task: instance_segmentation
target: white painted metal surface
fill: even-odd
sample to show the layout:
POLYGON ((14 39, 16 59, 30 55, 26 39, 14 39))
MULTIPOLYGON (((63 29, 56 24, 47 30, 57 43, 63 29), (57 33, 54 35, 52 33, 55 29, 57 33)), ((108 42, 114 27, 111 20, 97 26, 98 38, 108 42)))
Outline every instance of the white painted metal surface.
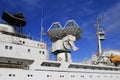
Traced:
MULTIPOLYGON (((103 65, 95 65, 89 64, 75 63, 70 61, 68 62, 50 61, 49 59, 49 55, 48 51, 46 47, 41 47, 41 45, 44 46, 42 45, 46 46, 46 44, 41 42, 35 41, 27 38, 23 38, 11 35, 5 34, 4 35, 1 31, 0 34, 0 80, 54 80, 58 79, 59 80, 120 80, 120 67, 111 66, 103 65), (27 68, 24 67, 27 66, 27 68)), ((63 42, 59 41, 53 46, 62 49, 61 48, 60 46, 58 47, 57 44, 63 44, 61 43, 63 42)), ((62 55, 62 53, 57 55, 59 57, 63 57, 61 58, 65 59, 64 52, 62 55)), ((71 56, 69 52, 68 54, 67 52, 69 60, 71 60, 71 56)), ((53 48, 56 50, 58 49, 53 48)))

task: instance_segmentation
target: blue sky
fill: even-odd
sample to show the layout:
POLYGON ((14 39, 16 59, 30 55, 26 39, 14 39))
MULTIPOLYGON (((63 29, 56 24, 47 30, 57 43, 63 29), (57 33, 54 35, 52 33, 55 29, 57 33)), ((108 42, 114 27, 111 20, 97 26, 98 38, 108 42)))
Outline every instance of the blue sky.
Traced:
MULTIPOLYGON (((120 0, 0 0, 0 16, 1 16, 3 11, 7 11, 11 13, 20 12, 24 13, 25 17, 27 21, 27 25, 24 28, 24 33, 27 34, 28 34, 30 30, 30 36, 34 36, 35 39, 39 39, 40 33, 40 23, 41 19, 42 3, 44 4, 44 21, 43 19, 44 32, 48 31, 47 30, 53 22, 59 21, 63 27, 67 20, 69 20, 74 19, 80 26, 82 30, 82 38, 76 42, 76 46, 80 47, 78 48, 80 49, 76 52, 72 53, 73 62, 74 61, 80 61, 84 59, 85 58, 90 58, 92 54, 95 54, 97 50, 96 33, 96 29, 94 25, 96 20, 96 17, 99 16, 99 17, 104 16, 104 18, 101 23, 102 28, 105 30, 106 34, 106 39, 103 43, 102 41, 103 50, 110 49, 120 50, 120 0)), ((49 48, 51 45, 50 40, 48 36, 44 35, 43 38, 47 44, 49 48)), ((52 56, 50 57, 53 59, 56 57, 52 56)), ((4 22, 1 18, 0 21, 0 22, 4 22)))

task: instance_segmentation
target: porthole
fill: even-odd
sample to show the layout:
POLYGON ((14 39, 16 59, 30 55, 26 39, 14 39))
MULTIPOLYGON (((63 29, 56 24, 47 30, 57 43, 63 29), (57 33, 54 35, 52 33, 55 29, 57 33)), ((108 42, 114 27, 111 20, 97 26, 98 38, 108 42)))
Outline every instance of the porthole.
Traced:
POLYGON ((23 44, 25 44, 25 41, 23 41, 23 44))
POLYGON ((5 46, 5 49, 8 49, 8 46, 5 46))
POLYGON ((29 77, 33 77, 33 75, 31 74, 26 75, 29 77))
POLYGON ((60 77, 64 77, 64 75, 60 75, 60 77))
POLYGON ((41 54, 41 51, 38 52, 41 54))
POLYGON ((9 74, 9 77, 13 76, 11 75, 13 74, 9 74))
POLYGON ((84 75, 81 75, 81 77, 84 77, 84 75))
POLYGON ((29 54, 30 53, 30 49, 28 49, 29 54))
POLYGON ((28 74, 27 76, 29 77, 31 75, 28 74))
POLYGON ((46 76, 49 77, 49 75, 46 76))
POLYGON ((13 77, 15 77, 15 74, 13 74, 13 77))
POLYGON ((12 46, 10 46, 9 49, 12 50, 12 46))
POLYGON ((75 75, 71 75, 71 77, 75 77, 75 75))

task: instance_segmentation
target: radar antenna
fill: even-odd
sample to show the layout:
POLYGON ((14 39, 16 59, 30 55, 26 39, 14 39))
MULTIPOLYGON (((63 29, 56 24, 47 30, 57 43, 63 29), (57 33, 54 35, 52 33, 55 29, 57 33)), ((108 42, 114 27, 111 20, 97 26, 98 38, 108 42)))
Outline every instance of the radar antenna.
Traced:
POLYGON ((21 33, 22 33, 22 30, 23 26, 27 25, 26 24, 26 20, 24 18, 23 14, 20 12, 14 13, 16 14, 11 14, 7 12, 3 12, 2 17, 3 21, 4 20, 10 25, 15 26, 13 27, 17 30, 18 28, 18 32, 21 33))

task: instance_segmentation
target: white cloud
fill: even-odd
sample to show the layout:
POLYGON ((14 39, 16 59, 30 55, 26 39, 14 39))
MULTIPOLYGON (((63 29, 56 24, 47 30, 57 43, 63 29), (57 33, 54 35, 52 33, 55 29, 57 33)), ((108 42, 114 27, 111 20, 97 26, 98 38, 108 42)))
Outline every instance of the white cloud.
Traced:
POLYGON ((120 2, 118 3, 111 8, 105 12, 102 13, 104 16, 105 17, 103 22, 103 26, 105 26, 106 32, 106 33, 111 35, 112 34, 116 34, 114 35, 119 34, 120 34, 120 2))
POLYGON ((116 46, 117 50, 120 45, 119 38, 120 40, 120 2, 117 3, 111 7, 111 8, 104 12, 99 15, 104 15, 103 23, 102 27, 104 27, 106 34, 107 41, 108 41, 112 44, 110 45, 114 45, 115 48, 116 46), (112 40, 109 39, 113 38, 112 39, 112 40))

